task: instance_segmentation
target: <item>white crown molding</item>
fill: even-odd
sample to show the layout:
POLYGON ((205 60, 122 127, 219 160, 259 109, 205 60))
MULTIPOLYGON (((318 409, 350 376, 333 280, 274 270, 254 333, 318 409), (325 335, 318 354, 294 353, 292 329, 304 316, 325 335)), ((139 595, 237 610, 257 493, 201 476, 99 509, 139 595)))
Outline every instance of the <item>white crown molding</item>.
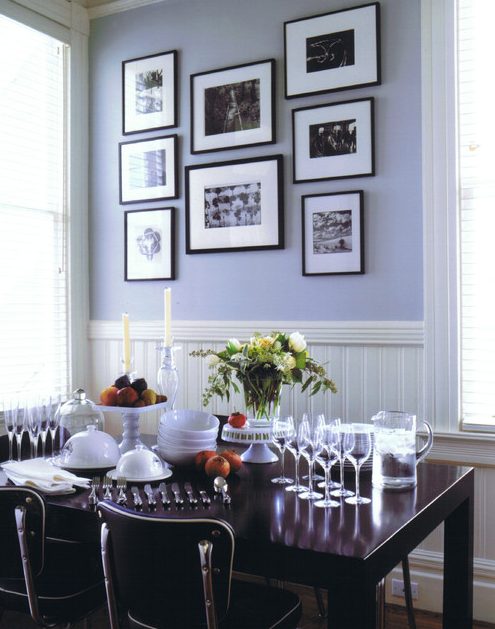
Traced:
POLYGON ((142 7, 153 4, 156 4, 165 2, 178 1, 176 0, 114 0, 106 4, 94 7, 88 9, 89 17, 91 19, 95 19, 111 15, 117 13, 142 7))
MULTIPOLYGON (((409 321, 358 322, 292 321, 257 321, 253 322, 235 321, 173 321, 172 330, 175 340, 221 342, 233 337, 243 339, 248 338, 255 330, 265 334, 275 330, 296 330, 301 332, 311 344, 353 345, 378 345, 423 346, 423 322, 409 321)), ((133 338, 137 340, 157 340, 163 335, 163 321, 131 321, 133 338)), ((114 339, 122 337, 121 322, 109 321, 91 321, 89 327, 89 339, 114 339)))

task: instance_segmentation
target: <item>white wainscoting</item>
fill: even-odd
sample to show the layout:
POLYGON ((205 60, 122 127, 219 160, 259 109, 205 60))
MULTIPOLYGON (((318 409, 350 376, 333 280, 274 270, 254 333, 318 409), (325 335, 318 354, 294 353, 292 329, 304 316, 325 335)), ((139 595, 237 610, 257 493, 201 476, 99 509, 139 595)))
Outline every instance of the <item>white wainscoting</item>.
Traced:
MULTIPOLYGON (((388 408, 403 409, 424 417, 424 338, 422 322, 273 322, 181 321, 174 324, 173 329, 176 345, 180 347, 176 354, 180 380, 177 407, 202 408, 201 397, 208 378, 208 368, 204 360, 188 356, 193 349, 210 347, 220 349, 228 338, 235 337, 245 341, 255 329, 261 333, 276 330, 298 330, 306 336, 312 356, 327 364, 327 370, 337 384, 338 394, 309 398, 295 390, 283 394, 282 411, 297 414, 307 409, 324 411, 327 415, 349 421, 367 420, 379 409, 388 408)), ((434 448, 429 459, 476 466, 475 545, 475 618, 495 623, 495 612, 492 603, 495 586, 495 442, 492 436, 444 433, 436 424, 434 448)), ((91 370, 88 390, 90 399, 98 400, 100 389, 113 383, 119 372, 121 352, 121 322, 91 321, 89 329, 91 356, 91 370)), ((442 531, 440 526, 410 557, 412 580, 419 583, 419 600, 414 602, 418 608, 441 611, 442 531)), ((163 332, 163 323, 159 321, 131 322, 132 353, 137 376, 146 378, 150 387, 156 387, 156 376, 160 358, 156 346, 163 332)), ((213 413, 228 414, 233 407, 242 408, 242 400, 235 396, 230 403, 214 400, 209 407, 213 413)), ((151 433, 156 432, 158 417, 155 411, 141 417, 141 431, 151 433)), ((123 429, 117 412, 106 417, 106 430, 117 436, 123 429)), ((396 603, 401 601, 388 594, 388 598, 396 603)))

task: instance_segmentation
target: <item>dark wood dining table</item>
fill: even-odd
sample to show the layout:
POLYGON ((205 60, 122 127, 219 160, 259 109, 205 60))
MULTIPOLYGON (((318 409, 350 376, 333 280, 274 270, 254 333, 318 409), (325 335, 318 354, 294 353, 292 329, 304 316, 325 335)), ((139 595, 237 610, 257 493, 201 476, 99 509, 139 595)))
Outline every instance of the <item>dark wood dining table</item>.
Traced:
MULTIPOLYGON (((328 591, 328 627, 332 629, 374 629, 376 625, 376 585, 438 526, 444 524, 443 629, 469 629, 472 624, 474 470, 469 467, 423 462, 417 466, 418 483, 414 490, 398 493, 372 489, 370 472, 362 475, 361 494, 371 497, 371 503, 356 507, 342 502, 339 508, 321 509, 270 481, 280 473, 279 464, 244 464, 241 470, 228 478, 231 502, 228 506, 214 494, 212 480, 192 469, 176 468, 167 483, 190 481, 196 490, 205 489, 212 498, 211 506, 202 505, 164 508, 161 504, 152 512, 155 517, 220 517, 232 525, 236 534, 235 569, 240 572, 324 588, 328 591)), ((88 504, 89 490, 79 490, 74 494, 63 496, 48 496, 48 528, 70 538, 99 541, 99 524, 96 512, 88 504)), ((287 474, 292 474, 292 457, 287 455, 287 474)), ((353 484, 355 476, 346 474, 346 483, 353 484)), ((0 483, 7 482, 2 471, 0 483)), ((145 500, 143 511, 149 511, 145 500)), ((132 507, 130 491, 128 506, 132 507)))

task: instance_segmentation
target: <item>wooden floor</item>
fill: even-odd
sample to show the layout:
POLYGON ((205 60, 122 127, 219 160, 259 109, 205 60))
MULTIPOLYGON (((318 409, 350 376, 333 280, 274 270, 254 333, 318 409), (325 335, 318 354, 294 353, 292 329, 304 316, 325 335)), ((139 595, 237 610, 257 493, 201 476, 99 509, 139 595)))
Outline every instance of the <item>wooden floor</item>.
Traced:
MULTIPOLYGON (((315 597, 311 588, 295 586, 290 585, 290 589, 296 591, 303 601, 303 616, 299 625, 299 629, 324 629, 327 623, 326 619, 319 617, 315 597)), ((37 626, 24 616, 16 613, 5 611, 0 622, 0 629, 33 629, 37 626)), ((386 606, 386 629, 408 629, 407 617, 402 607, 394 606, 386 606)), ((440 614, 415 610, 417 629, 442 629, 442 620, 440 614)), ((109 629, 109 622, 105 609, 93 616, 91 620, 90 629, 109 629)), ((486 623, 475 622, 472 629, 495 629, 495 625, 486 623)), ((84 629, 84 623, 75 624, 73 629, 84 629)))

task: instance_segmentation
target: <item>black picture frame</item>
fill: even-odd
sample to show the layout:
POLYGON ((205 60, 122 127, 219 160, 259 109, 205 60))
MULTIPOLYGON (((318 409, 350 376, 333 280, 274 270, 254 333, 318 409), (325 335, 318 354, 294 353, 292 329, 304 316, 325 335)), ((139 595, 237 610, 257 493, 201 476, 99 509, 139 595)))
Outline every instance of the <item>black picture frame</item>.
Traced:
POLYGON ((178 123, 177 118, 177 50, 163 52, 122 61, 122 125, 123 135, 127 135, 176 127, 178 123))
POLYGON ((305 195, 301 196, 302 240, 302 276, 346 274, 347 275, 364 274, 364 229, 363 190, 358 190, 305 195))
POLYGON ((288 21, 284 23, 285 79, 285 95, 286 99, 381 84, 380 33, 380 6, 378 2, 288 21))
POLYGON ((173 199, 178 197, 178 137, 176 133, 168 136, 164 136, 142 140, 135 140, 119 143, 119 190, 120 204, 124 205, 149 201, 173 199))
POLYGON ((191 112, 191 153, 195 154, 263 145, 275 142, 276 131, 275 126, 276 109, 275 98, 275 67, 276 63, 273 58, 194 74, 190 76, 191 112))
POLYGON ((125 281, 176 280, 175 251, 175 207, 170 207, 158 208, 129 210, 124 213, 125 252, 124 275, 125 281))
POLYGON ((185 170, 186 190, 186 254, 248 251, 284 248, 283 193, 283 155, 271 155, 261 157, 187 166, 185 170))
POLYGON ((293 167, 293 182, 296 183, 367 176, 375 176, 374 120, 374 97, 366 98, 292 109, 293 167))

